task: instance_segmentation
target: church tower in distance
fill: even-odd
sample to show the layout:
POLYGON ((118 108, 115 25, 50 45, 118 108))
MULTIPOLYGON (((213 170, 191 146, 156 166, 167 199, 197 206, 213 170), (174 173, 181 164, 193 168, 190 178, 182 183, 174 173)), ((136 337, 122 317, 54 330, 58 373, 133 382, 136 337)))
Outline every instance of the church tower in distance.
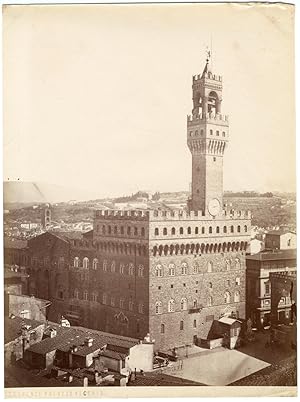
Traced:
POLYGON ((216 216, 223 209, 223 157, 228 139, 228 117, 221 114, 222 94, 222 77, 218 75, 214 75, 211 70, 210 61, 208 56, 202 75, 193 76, 193 83, 192 87, 193 99, 193 106, 192 115, 188 115, 187 120, 187 143, 192 155, 192 196, 188 203, 188 207, 190 211, 201 211, 205 216, 208 212, 211 216, 216 216))

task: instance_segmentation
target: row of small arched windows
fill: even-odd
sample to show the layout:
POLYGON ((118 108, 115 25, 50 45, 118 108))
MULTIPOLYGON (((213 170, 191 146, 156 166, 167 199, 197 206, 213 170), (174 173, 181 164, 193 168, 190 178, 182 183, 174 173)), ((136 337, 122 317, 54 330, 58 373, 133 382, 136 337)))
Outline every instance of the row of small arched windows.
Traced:
MULTIPOLYGON (((89 269, 90 263, 90 261, 88 257, 84 257, 82 261, 82 267, 85 269, 89 269)), ((79 268, 80 266, 80 258, 75 256, 73 264, 75 268, 79 268)), ((96 258, 94 258, 92 262, 92 268, 96 270, 97 268, 98 270, 98 259, 96 258)))
MULTIPOLYGON (((199 131, 197 130, 194 131, 196 132, 190 131, 190 135, 191 137, 194 136, 199 136, 199 131)), ((203 136, 204 135, 204 131, 202 128, 200 131, 200 136, 203 136)), ((218 130, 216 130, 216 136, 220 136, 220 131, 218 130)), ((226 135, 226 134, 223 130, 222 135, 224 138, 226 135)), ((210 135, 213 135, 213 131, 211 128, 210 133, 210 135)))
MULTIPOLYGON (((109 264, 107 260, 104 260, 102 265, 104 273, 109 271, 115 273, 116 271, 116 263, 113 259, 109 264)), ((135 274, 135 270, 134 265, 133 263, 129 263, 128 266, 128 273, 129 275, 133 275, 135 274)), ((89 269, 89 260, 86 256, 82 262, 82 267, 85 269, 89 269)), ((144 267, 141 263, 138 266, 138 276, 143 277, 144 275, 144 267)), ((98 259, 94 258, 92 262, 92 267, 95 271, 96 270, 98 269, 99 263, 98 259)), ((125 274, 125 265, 124 263, 120 263, 119 268, 119 273, 121 274, 125 274)), ((78 269, 80 265, 80 261, 79 257, 75 257, 74 260, 74 267, 78 269)))
MULTIPOLYGON (((194 228, 194 233, 192 233, 192 229, 193 228, 189 227, 186 229, 186 233, 183 232, 185 232, 183 227, 179 227, 179 234, 182 235, 186 234, 190 235, 193 234, 197 235, 200 234, 200 230, 199 226, 194 228)), ((172 235, 176 235, 176 228, 174 227, 173 226, 168 234, 168 227, 167 229, 166 227, 162 229, 162 235, 166 235, 170 234, 172 235)), ((235 229, 233 225, 230 225, 228 233, 234 233, 235 229)), ((221 228, 217 225, 215 228, 215 233, 217 234, 221 233, 221 228)), ((159 236, 160 232, 159 228, 155 228, 154 232, 155 236, 159 236)), ((237 233, 241 233, 241 227, 239 224, 236 228, 237 233)), ((213 228, 211 225, 208 229, 208 233, 211 234, 213 233, 213 228)), ((223 232, 222 233, 227 233, 227 225, 222 228, 223 232)), ((201 234, 205 234, 205 227, 201 227, 201 234)), ((244 225, 244 232, 248 232, 248 228, 247 225, 244 225)))
POLYGON ((145 235, 145 229, 146 228, 142 227, 140 229, 137 227, 125 226, 127 227, 114 225, 115 226, 107 225, 103 225, 101 229, 99 224, 98 226, 97 224, 97 232, 100 233, 100 232, 104 235, 125 235, 129 236, 131 235, 144 237, 145 235))
MULTIPOLYGON (((177 270, 178 274, 184 275, 186 275, 189 273, 188 270, 188 266, 187 262, 182 262, 179 268, 179 269, 180 270, 176 269, 176 265, 174 263, 170 263, 167 268, 165 272, 166 275, 171 276, 175 276, 177 270)), ((233 269, 239 270, 241 267, 241 263, 239 258, 235 258, 235 260, 234 261, 230 260, 225 260, 225 265, 226 271, 230 271, 228 270, 233 269)), ((160 277, 164 276, 164 268, 163 268, 162 264, 157 264, 155 268, 155 275, 156 277, 160 277)), ((193 272, 194 274, 201 273, 201 269, 199 265, 194 263, 193 268, 193 272)), ((213 262, 208 260, 207 265, 207 272, 209 273, 213 272, 213 262)))
MULTIPOLYGON (((182 298, 180 301, 179 307, 180 311, 184 311, 188 310, 188 303, 187 298, 182 298)), ((176 310, 176 304, 174 299, 170 299, 168 302, 168 312, 175 312, 176 310)), ((155 313, 158 314, 162 314, 163 312, 163 306, 161 301, 157 301, 155 304, 155 313)), ((231 303, 231 296, 230 294, 227 290, 224 294, 224 304, 228 304, 231 303)), ((235 290, 234 295, 234 300, 233 300, 235 303, 240 302, 240 292, 235 290)), ((213 306, 213 300, 212 296, 209 296, 207 300, 207 306, 209 307, 213 306)), ((197 308, 199 302, 195 299, 192 304, 193 305, 189 308, 197 308)))
MULTIPOLYGON (((112 307, 118 307, 122 309, 127 309, 131 311, 135 310, 135 304, 133 300, 131 298, 128 302, 128 306, 124 298, 120 298, 117 303, 116 297, 112 295, 110 297, 107 293, 103 293, 101 302, 105 305, 109 305, 112 307)), ((82 294, 83 296, 83 300, 88 301, 97 302, 99 301, 99 297, 98 292, 94 291, 93 291, 89 297, 89 291, 85 290, 84 290, 82 294)), ((144 303, 141 300, 137 305, 138 313, 143 314, 145 310, 145 308, 144 303)), ((78 289, 74 289, 73 295, 74 294, 74 299, 80 299, 80 293, 78 289)))

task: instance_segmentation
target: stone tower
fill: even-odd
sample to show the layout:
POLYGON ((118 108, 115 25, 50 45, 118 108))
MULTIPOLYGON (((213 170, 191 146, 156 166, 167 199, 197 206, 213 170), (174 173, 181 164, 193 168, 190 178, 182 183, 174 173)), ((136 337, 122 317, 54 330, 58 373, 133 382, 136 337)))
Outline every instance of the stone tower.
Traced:
POLYGON ((192 196, 188 203, 188 207, 190 211, 201 211, 205 215, 208 213, 213 216, 217 215, 221 212, 223 205, 223 157, 225 148, 228 141, 228 130, 229 126, 227 116, 221 115, 222 91, 222 77, 211 72, 210 61, 208 56, 202 75, 193 76, 193 83, 192 87, 193 99, 193 107, 192 114, 187 117, 187 143, 192 155, 192 196))
POLYGON ((41 220, 42 226, 44 229, 48 229, 51 223, 51 209, 49 204, 46 204, 42 209, 42 213, 41 220))

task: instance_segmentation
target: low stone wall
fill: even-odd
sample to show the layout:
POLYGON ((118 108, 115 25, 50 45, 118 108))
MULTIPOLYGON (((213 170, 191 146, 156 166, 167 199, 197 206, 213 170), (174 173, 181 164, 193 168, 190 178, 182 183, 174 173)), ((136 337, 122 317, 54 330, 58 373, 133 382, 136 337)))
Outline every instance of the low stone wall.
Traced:
POLYGON ((223 337, 219 338, 211 339, 200 339, 200 345, 198 346, 204 347, 208 349, 212 349, 223 346, 223 337))

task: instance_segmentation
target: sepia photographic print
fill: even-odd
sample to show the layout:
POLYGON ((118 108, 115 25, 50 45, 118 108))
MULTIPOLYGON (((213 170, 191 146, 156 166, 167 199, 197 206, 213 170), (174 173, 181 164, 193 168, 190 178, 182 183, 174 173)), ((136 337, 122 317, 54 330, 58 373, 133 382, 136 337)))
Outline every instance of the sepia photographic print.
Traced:
POLYGON ((3 33, 4 207, 4 361, 5 393, 7 398, 174 396, 297 396, 297 382, 296 177, 294 74, 294 5, 281 3, 205 3, 131 4, 3 5, 3 33))

